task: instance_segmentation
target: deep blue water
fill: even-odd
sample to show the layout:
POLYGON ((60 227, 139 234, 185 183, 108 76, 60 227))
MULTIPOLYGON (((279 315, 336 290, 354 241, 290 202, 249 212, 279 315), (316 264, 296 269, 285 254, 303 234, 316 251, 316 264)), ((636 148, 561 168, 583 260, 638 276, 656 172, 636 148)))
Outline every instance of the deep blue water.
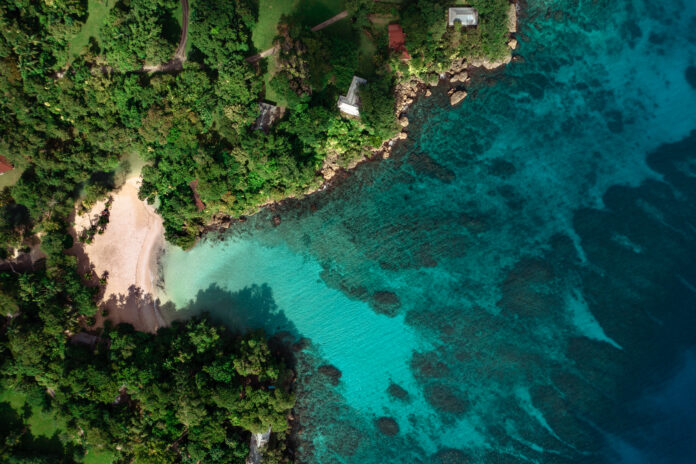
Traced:
POLYGON ((297 354, 299 379, 296 417, 301 425, 299 461, 314 463, 643 463, 696 464, 696 91, 696 2, 668 0, 662 2, 530 0, 521 22, 519 61, 494 74, 476 76, 464 104, 451 109, 442 90, 414 105, 410 137, 389 160, 363 164, 332 190, 258 214, 219 237, 210 237, 188 252, 169 250, 163 260, 164 293, 178 306, 208 312, 233 326, 261 327, 304 339, 297 354), (282 223, 274 228, 272 216, 281 215, 282 223))

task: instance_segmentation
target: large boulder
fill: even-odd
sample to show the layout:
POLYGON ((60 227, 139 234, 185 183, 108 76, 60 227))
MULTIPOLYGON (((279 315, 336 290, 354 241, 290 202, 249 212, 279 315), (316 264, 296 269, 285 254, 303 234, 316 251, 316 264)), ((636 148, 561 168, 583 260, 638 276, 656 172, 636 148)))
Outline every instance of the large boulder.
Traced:
POLYGON ((459 82, 465 82, 468 78, 468 73, 464 71, 452 75, 450 79, 450 81, 454 83, 459 82))
POLYGON ((455 106, 462 102, 467 96, 468 95, 466 91, 460 90, 455 92, 450 96, 450 102, 451 106, 455 106))

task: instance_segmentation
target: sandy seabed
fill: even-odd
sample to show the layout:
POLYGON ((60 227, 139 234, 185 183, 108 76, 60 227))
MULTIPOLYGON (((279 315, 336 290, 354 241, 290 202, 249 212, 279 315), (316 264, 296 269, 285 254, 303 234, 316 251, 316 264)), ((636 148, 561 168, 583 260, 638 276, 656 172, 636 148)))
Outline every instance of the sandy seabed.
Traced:
MULTIPOLYGON (((164 231, 162 219, 155 211, 153 207, 137 197, 141 180, 139 176, 133 176, 128 178, 122 187, 112 194, 113 201, 110 211, 109 222, 103 234, 96 235, 92 243, 83 247, 94 270, 99 277, 107 275, 107 281, 103 297, 99 303, 99 308, 108 310, 108 316, 104 317, 101 310, 97 316, 97 326, 102 326, 106 318, 114 324, 131 323, 137 330, 152 332, 167 324, 157 309, 154 281, 157 271, 157 258, 164 245, 164 231)), ((90 225, 104 208, 105 201, 100 201, 89 212, 76 218, 75 227, 78 234, 90 225)))

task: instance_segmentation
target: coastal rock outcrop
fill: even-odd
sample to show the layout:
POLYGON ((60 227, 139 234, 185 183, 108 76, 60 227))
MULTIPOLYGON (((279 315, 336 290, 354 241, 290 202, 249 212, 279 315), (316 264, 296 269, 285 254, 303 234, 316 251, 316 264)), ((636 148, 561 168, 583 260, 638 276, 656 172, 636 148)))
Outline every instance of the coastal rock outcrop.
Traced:
POLYGON ((463 90, 458 90, 460 91, 455 91, 450 97, 450 102, 451 106, 455 106, 462 102, 467 96, 468 94, 467 92, 463 90))
POLYGON ((466 71, 462 71, 455 74, 451 76, 450 81, 454 83, 459 82, 463 83, 464 82, 468 79, 468 74, 466 71))

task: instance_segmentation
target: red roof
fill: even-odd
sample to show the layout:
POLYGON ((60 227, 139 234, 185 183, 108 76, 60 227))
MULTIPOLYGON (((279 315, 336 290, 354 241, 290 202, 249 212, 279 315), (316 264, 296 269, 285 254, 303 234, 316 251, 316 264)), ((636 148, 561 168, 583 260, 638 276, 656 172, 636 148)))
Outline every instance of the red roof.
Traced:
POLYGON ((6 173, 7 172, 13 169, 13 167, 9 162, 4 156, 0 155, 0 174, 6 173))
POLYGON ((405 38, 406 36, 403 32, 402 27, 398 24, 388 24, 389 41, 389 45, 390 49, 397 51, 401 51, 403 60, 411 58, 406 49, 405 44, 405 38))

